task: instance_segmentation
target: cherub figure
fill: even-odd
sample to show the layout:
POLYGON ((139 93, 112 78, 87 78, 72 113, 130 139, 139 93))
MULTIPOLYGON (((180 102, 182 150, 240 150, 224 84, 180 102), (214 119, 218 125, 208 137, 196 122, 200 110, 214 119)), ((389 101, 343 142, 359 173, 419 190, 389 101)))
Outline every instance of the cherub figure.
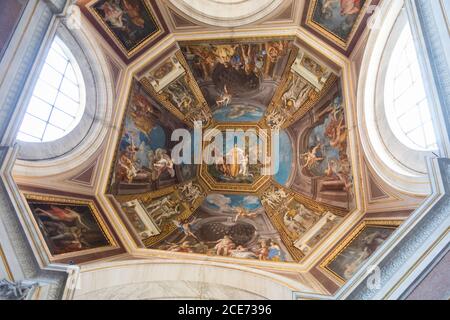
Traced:
POLYGON ((246 209, 242 207, 235 208, 236 214, 234 221, 237 222, 239 218, 248 218, 252 219, 256 217, 257 215, 258 214, 254 212, 250 212, 246 209))
POLYGON ((192 228, 193 225, 199 220, 198 218, 194 218, 194 220, 190 222, 187 220, 180 221, 174 220, 173 221, 173 222, 182 233, 184 233, 184 236, 180 242, 183 242, 190 236, 197 240, 198 241, 200 241, 197 236, 193 233, 192 228))
POLYGON ((304 161, 304 163, 303 168, 312 169, 319 162, 325 159, 322 157, 318 157, 317 154, 320 149, 322 146, 319 142, 319 144, 311 149, 311 151, 305 153, 300 155, 304 161))
POLYGON ((218 108, 227 107, 231 102, 232 96, 228 89, 226 85, 224 85, 224 89, 222 94, 216 99, 216 104, 218 108))
POLYGON ((126 28, 124 24, 123 17, 124 13, 122 9, 116 4, 113 2, 105 2, 101 7, 100 5, 99 9, 103 10, 104 16, 105 21, 109 22, 114 28, 122 29, 126 28))

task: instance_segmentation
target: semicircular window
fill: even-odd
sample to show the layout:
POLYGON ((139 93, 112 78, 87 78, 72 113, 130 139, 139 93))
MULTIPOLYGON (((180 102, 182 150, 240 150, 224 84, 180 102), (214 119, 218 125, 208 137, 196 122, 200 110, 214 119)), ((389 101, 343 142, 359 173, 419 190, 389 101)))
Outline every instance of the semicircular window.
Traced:
POLYGON ((84 112, 85 106, 85 89, 83 80, 80 69, 74 57, 70 51, 60 38, 56 37, 53 42, 49 51, 35 87, 17 137, 18 140, 26 142, 48 142, 57 140, 63 137, 72 131, 80 121, 84 112))
POLYGON ((386 114, 390 128, 401 143, 411 149, 426 151, 437 150, 437 145, 430 110, 413 38, 409 24, 406 24, 394 48, 388 67, 384 92, 385 92, 385 102, 386 114))

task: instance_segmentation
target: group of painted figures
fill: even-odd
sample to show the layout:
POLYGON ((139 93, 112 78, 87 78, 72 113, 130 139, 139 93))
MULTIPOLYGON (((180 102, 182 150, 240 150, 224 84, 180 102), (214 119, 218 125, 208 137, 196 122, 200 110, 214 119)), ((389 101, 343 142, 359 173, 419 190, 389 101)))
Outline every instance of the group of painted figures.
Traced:
POLYGON ((130 184, 134 182, 149 183, 157 181, 166 172, 171 178, 175 177, 175 170, 173 161, 165 148, 151 148, 152 143, 150 134, 157 126, 156 122, 160 114, 160 110, 153 107, 147 98, 139 93, 135 93, 132 98, 127 115, 126 124, 123 135, 120 142, 116 173, 116 179, 118 183, 125 183, 130 184))
POLYGON ((341 98, 337 98, 321 113, 325 115, 325 119, 322 125, 317 126, 310 136, 309 147, 308 151, 300 155, 302 162, 302 170, 305 175, 310 176, 318 176, 327 179, 339 181, 343 186, 343 190, 350 192, 352 187, 351 167, 347 152, 348 130, 345 122, 344 111, 339 101, 341 98))
POLYGON ((216 95, 213 97, 215 104, 210 108, 215 109, 229 106, 235 96, 238 96, 258 89, 263 80, 272 76, 273 68, 281 57, 288 54, 290 47, 290 41, 281 40, 279 41, 255 43, 237 44, 190 45, 181 47, 196 79, 203 90, 203 84, 212 82, 215 87, 216 95))
POLYGON ((257 259, 261 261, 285 261, 285 256, 282 250, 276 241, 269 239, 260 239, 257 244, 249 247, 238 245, 234 242, 231 236, 227 235, 217 241, 209 242, 200 241, 193 233, 189 235, 194 239, 190 241, 185 240, 179 243, 166 244, 160 247, 160 249, 167 250, 172 252, 191 253, 203 254, 227 257, 253 259, 257 259))

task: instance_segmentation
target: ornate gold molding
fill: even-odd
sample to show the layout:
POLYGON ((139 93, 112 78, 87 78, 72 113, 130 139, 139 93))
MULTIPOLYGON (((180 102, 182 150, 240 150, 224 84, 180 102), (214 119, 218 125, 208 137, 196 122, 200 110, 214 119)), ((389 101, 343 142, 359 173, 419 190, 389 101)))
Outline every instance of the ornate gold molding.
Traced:
POLYGON ((339 244, 336 248, 332 250, 326 258, 320 263, 319 267, 327 274, 332 276, 338 283, 343 284, 347 281, 341 277, 329 268, 330 263, 334 261, 340 253, 342 253, 367 227, 372 226, 384 228, 395 229, 400 226, 404 222, 401 220, 376 220, 366 219, 353 229, 339 244))

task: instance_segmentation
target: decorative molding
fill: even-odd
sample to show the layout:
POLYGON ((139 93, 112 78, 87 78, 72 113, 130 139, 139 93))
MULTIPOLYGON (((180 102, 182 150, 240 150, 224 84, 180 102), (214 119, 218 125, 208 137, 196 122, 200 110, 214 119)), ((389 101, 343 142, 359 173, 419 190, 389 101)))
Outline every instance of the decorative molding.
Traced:
POLYGON ((249 0, 236 2, 236 1, 231 2, 207 0, 198 0, 194 2, 186 0, 169 0, 172 5, 181 11, 186 13, 195 20, 207 25, 233 28, 248 25, 254 23, 267 17, 282 4, 284 0, 249 0))
POLYGON ((406 278, 417 261, 419 254, 425 254, 429 244, 432 239, 439 238, 443 229, 448 229, 449 225, 450 211, 450 199, 449 195, 450 181, 450 159, 440 159, 436 169, 440 171, 442 180, 440 184, 443 186, 444 190, 436 190, 437 195, 442 191, 446 194, 437 199, 430 199, 407 220, 371 259, 369 259, 365 265, 377 265, 380 269, 380 289, 370 288, 365 284, 370 275, 367 275, 363 267, 351 280, 352 281, 345 286, 337 293, 336 298, 341 299, 362 300, 387 298, 390 292, 400 285, 398 284, 406 280, 406 278))
POLYGON ((174 26, 177 29, 196 28, 199 28, 200 26, 189 20, 185 17, 178 13, 174 10, 170 8, 167 8, 174 26))
POLYGON ((22 282, 13 282, 6 280, 0 280, 0 300, 29 300, 29 298, 32 294, 34 289, 38 286, 36 283, 31 284, 27 284, 22 282))
POLYGON ((95 27, 97 30, 106 40, 121 58, 125 64, 129 64, 136 60, 137 58, 168 35, 169 33, 166 23, 155 1, 151 0, 143 0, 145 7, 149 12, 157 27, 157 30, 152 35, 148 36, 140 43, 129 51, 126 49, 118 38, 92 7, 96 1, 94 0, 79 0, 78 2, 82 12, 95 27))
POLYGON ((98 166, 99 160, 100 159, 97 159, 85 169, 81 172, 77 174, 69 179, 68 180, 73 183, 79 184, 83 186, 92 187, 94 186, 94 179, 96 175, 96 171, 98 166))
MULTIPOLYGON (((10 267, 10 276, 19 281, 25 279, 24 283, 37 283, 47 286, 47 298, 56 299, 61 298, 66 279, 65 269, 57 266, 46 265, 40 256, 33 251, 37 248, 33 244, 31 232, 26 226, 26 222, 19 209, 22 204, 18 201, 17 188, 11 176, 17 150, 11 150, 11 146, 15 140, 16 132, 15 124, 19 123, 18 118, 22 111, 18 106, 21 105, 22 93, 28 86, 30 75, 42 44, 54 20, 54 16, 62 13, 68 4, 66 0, 53 1, 54 6, 49 6, 47 1, 28 1, 24 14, 18 26, 18 30, 26 29, 21 38, 14 38, 17 53, 11 57, 7 51, 9 62, 7 71, 4 75, 7 80, 0 83, 0 96, 3 102, 0 107, 0 135, 1 139, 0 156, 1 169, 0 186, 0 227, 9 231, 0 237, 3 252, 2 259, 6 259, 10 267)), ((16 292, 24 294, 23 289, 16 292)), ((6 287, 11 288, 10 282, 6 287)))
POLYGON ((448 35, 444 30, 448 30, 449 25, 445 18, 448 18, 447 14, 439 1, 432 2, 424 0, 407 0, 406 5, 414 34, 418 34, 417 48, 420 54, 419 57, 425 70, 426 80, 431 84, 428 89, 432 94, 433 100, 437 115, 435 122, 440 124, 436 130, 439 130, 438 135, 442 140, 440 145, 443 156, 450 157, 450 57, 448 35), (444 26, 438 25, 441 23, 447 24, 444 26))
POLYGON ((353 50, 361 35, 363 34, 369 19, 375 10, 372 9, 373 6, 377 6, 380 2, 380 0, 367 0, 362 2, 360 10, 348 36, 345 40, 322 25, 314 21, 313 17, 319 0, 307 0, 306 2, 302 20, 302 26, 318 37, 322 39, 333 47, 347 56, 349 56, 353 50))

